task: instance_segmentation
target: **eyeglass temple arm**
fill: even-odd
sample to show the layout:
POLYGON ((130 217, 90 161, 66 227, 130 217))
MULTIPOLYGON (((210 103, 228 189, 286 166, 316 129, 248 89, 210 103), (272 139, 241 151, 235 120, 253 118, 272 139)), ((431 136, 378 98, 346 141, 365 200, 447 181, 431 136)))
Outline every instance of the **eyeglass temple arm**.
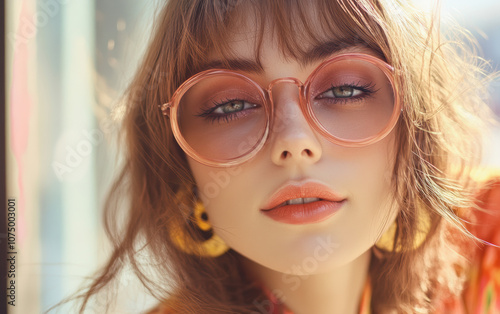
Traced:
POLYGON ((158 105, 159 109, 161 110, 163 115, 165 116, 169 116, 170 113, 171 103, 165 103, 161 105, 158 105))

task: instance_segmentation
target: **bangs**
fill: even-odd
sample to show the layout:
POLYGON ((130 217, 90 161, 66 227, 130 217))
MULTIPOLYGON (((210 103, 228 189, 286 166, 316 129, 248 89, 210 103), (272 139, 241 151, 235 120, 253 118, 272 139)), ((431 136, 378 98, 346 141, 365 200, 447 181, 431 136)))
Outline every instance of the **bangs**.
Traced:
POLYGON ((216 55, 220 61, 227 64, 228 60, 232 59, 230 47, 231 40, 244 23, 255 23, 251 27, 255 28, 255 49, 254 53, 256 61, 260 65, 260 53, 265 32, 271 32, 278 44, 280 51, 285 58, 308 60, 308 53, 311 47, 323 47, 314 54, 329 55, 334 51, 355 46, 361 46, 372 50, 387 61, 391 60, 382 17, 382 13, 377 4, 370 1, 341 0, 337 1, 325 0, 299 1, 281 0, 265 1, 257 0, 243 1, 199 1, 194 7, 190 18, 186 45, 180 49, 179 54, 192 54, 190 65, 184 72, 184 79, 202 70, 202 65, 207 63, 208 55, 216 55), (327 41, 330 45, 324 45, 327 41))

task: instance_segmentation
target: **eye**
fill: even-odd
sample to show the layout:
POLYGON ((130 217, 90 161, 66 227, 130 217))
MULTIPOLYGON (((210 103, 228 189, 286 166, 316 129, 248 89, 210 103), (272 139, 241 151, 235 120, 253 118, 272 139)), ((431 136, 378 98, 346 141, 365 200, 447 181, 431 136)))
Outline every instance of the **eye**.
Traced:
POLYGON ((229 114, 233 113, 256 106, 256 105, 243 100, 232 100, 222 104, 218 105, 216 109, 212 113, 219 114, 229 114))
POLYGON ((343 86, 336 86, 319 95, 318 96, 319 99, 326 98, 349 98, 358 96, 362 94, 364 92, 360 89, 356 88, 352 86, 345 85, 343 86))
POLYGON ((261 107, 259 104, 253 103, 245 100, 239 99, 228 99, 226 100, 217 102, 217 101, 212 102, 211 107, 206 109, 202 109, 200 113, 195 116, 206 118, 207 121, 216 122, 228 122, 246 117, 250 114, 255 110, 261 107))

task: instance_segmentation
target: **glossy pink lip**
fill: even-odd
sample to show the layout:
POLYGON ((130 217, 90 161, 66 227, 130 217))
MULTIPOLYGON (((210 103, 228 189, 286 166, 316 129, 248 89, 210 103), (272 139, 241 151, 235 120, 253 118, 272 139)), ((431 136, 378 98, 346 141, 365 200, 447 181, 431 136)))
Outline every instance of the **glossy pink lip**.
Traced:
POLYGON ((337 195, 326 186, 316 182, 296 182, 290 182, 276 191, 265 205, 261 212, 273 219, 280 222, 291 224, 306 224, 319 222, 326 219, 336 213, 342 206, 345 202, 346 198, 337 195), (321 200, 303 204, 284 205, 284 203, 288 200, 296 198, 318 198, 321 200))

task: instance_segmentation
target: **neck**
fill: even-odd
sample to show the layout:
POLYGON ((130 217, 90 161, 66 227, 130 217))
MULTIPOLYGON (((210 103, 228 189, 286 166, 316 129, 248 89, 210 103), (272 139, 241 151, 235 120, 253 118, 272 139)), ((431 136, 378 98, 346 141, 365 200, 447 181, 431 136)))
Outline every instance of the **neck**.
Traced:
POLYGON ((270 269, 247 259, 243 257, 243 267, 249 272, 250 276, 263 283, 267 289, 271 292, 295 314, 334 314, 338 313, 347 314, 357 314, 359 311, 359 307, 363 291, 367 278, 371 252, 368 251, 356 259, 347 264, 324 273, 301 276, 291 275, 287 275, 270 269))

